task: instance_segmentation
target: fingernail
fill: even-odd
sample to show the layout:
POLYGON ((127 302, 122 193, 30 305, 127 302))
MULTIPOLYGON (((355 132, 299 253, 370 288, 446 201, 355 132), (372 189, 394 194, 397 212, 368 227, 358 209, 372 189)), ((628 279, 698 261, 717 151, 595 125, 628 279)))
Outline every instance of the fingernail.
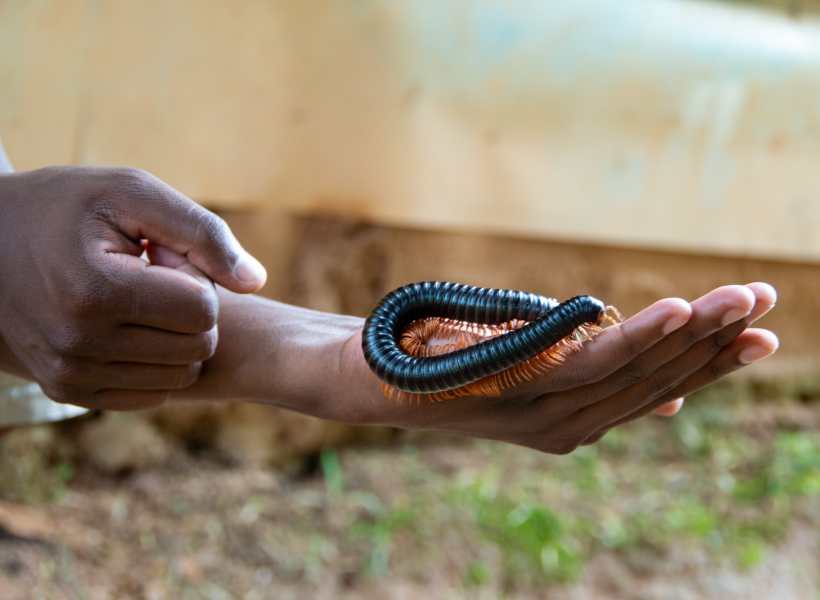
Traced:
POLYGON ((755 345, 745 349, 738 356, 739 362, 747 365, 760 360, 770 355, 772 352, 768 349, 764 347, 755 345))
POLYGON ((677 314, 668 320, 667 320, 663 327, 662 332, 664 336, 668 335, 681 327, 687 323, 689 319, 689 314, 677 314))
POLYGON ((665 403, 656 408, 654 412, 658 415, 663 416, 673 416, 679 412, 682 407, 685 399, 681 397, 671 401, 665 403))
POLYGON ((723 316, 721 322, 722 326, 726 326, 739 320, 750 314, 750 310, 746 310, 741 308, 735 308, 727 311, 723 316))
POLYGON ((235 268, 235 274, 239 280, 246 283, 250 283, 260 285, 266 280, 266 271, 262 265, 254 258, 247 254, 240 259, 235 268))

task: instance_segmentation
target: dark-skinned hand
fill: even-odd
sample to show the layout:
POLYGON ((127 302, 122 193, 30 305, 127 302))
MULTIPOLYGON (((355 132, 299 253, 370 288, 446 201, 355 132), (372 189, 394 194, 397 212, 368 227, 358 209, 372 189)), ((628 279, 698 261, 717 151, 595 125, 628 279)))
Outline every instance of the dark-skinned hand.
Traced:
MULTIPOLYGON (((583 444, 595 443, 610 429, 650 413, 671 416, 681 408, 683 397, 746 365, 774 353, 779 344, 771 331, 748 327, 774 307, 777 292, 765 282, 720 287, 691 302, 676 298, 661 299, 617 326, 609 327, 540 379, 507 391, 500 398, 470 397, 431 403, 401 403, 383 398, 378 378, 368 368, 361 349, 362 319, 303 309, 253 296, 244 298, 220 288, 220 346, 195 385, 173 395, 177 398, 236 398, 277 405, 314 416, 359 424, 386 424, 410 429, 417 428, 457 432, 474 437, 501 440, 552 453, 566 453, 583 444)), ((158 246, 149 253, 155 262, 172 268, 191 269, 184 257, 158 246)))
POLYGON ((212 356, 217 344, 218 299, 212 281, 239 293, 253 292, 263 286, 266 272, 239 244, 224 221, 150 174, 136 169, 52 167, 34 171, 0 175, 0 368, 35 379, 51 399, 96 408, 144 408, 162 403, 169 393, 195 382, 203 361, 212 356), (149 264, 140 258, 143 239, 159 242, 185 256, 195 268, 177 270, 149 264))
POLYGON ((565 364, 535 381, 509 391, 498 398, 465 398, 421 406, 392 405, 380 400, 376 382, 361 358, 360 335, 353 336, 345 348, 345 365, 360 380, 370 379, 367 395, 341 393, 336 399, 342 406, 351 404, 359 422, 374 422, 459 432, 473 436, 506 441, 551 453, 564 454, 583 444, 596 443, 608 430, 653 412, 666 416, 674 415, 683 404, 682 398, 751 363, 775 352, 779 341, 772 332, 748 327, 772 308, 776 301, 776 291, 766 283, 720 287, 691 302, 672 298, 661 300, 616 326, 607 329, 568 358, 565 364))

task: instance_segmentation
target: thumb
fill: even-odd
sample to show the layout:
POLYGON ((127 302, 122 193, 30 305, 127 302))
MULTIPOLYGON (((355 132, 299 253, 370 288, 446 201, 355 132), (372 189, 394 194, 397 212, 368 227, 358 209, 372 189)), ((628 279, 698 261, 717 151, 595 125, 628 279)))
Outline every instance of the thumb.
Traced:
POLYGON ((217 283, 234 292, 247 293, 259 290, 265 283, 266 271, 260 263, 244 250, 223 219, 204 208, 159 179, 143 171, 131 169, 115 170, 114 181, 108 189, 114 189, 114 197, 121 206, 116 213, 114 225, 132 239, 147 239, 185 257, 191 264, 217 283))

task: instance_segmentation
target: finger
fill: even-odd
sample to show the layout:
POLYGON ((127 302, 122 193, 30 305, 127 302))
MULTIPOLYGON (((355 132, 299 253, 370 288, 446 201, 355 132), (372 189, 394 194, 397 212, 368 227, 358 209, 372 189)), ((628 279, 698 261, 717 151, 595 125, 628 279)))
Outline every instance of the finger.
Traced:
POLYGON ((655 408, 653 412, 659 416, 670 417, 676 415, 681 409, 685 400, 684 398, 679 398, 662 404, 655 408))
POLYGON ((199 269, 190 262, 185 256, 181 255, 166 247, 157 244, 147 243, 146 250, 151 265, 169 268, 188 274, 204 284, 211 284, 210 279, 199 269))
POLYGON ((725 348, 708 364, 694 372, 678 385, 663 395, 636 411, 617 420, 588 438, 587 443, 595 443, 610 429, 640 418, 671 399, 680 396, 690 395, 735 371, 769 356, 778 350, 779 344, 777 336, 768 330, 751 328, 740 334, 732 344, 725 348))
POLYGON ((756 299, 754 308, 751 313, 747 318, 747 324, 754 323, 768 313, 775 307, 777 299, 777 292, 775 288, 769 284, 764 282, 754 282, 746 285, 754 294, 756 299))
MULTIPOLYGON (((554 400, 556 396, 552 394, 543 395, 544 389, 540 389, 541 399, 526 406, 516 402, 519 397, 527 397, 520 387, 499 405, 480 404, 481 411, 475 414, 468 411, 461 413, 460 423, 485 436, 494 428, 497 434, 503 436, 508 432, 530 432, 538 438, 555 437, 543 435, 544 423, 555 423, 557 416, 574 412, 612 394, 605 391, 596 394, 589 391, 595 386, 586 386, 570 396, 562 394, 558 403, 554 400), (488 422, 492 425, 489 430, 485 426, 488 422)), ((702 336, 719 327, 725 313, 740 305, 743 312, 750 312, 753 300, 751 291, 743 286, 729 286, 714 291, 698 300, 701 313, 711 305, 714 324, 703 331, 702 336)), ((633 346, 635 338, 640 338, 649 344, 654 331, 655 338, 662 338, 664 318, 658 319, 658 313, 653 313, 654 309, 672 309, 672 315, 681 307, 677 300, 659 302, 630 320, 634 326, 611 338, 617 342, 632 336, 633 346), (639 317, 649 317, 642 321, 639 317)), ((683 377, 718 352, 720 348, 714 344, 701 349, 700 354, 690 358, 689 370, 675 375, 683 377), (692 363, 691 359, 701 361, 692 363)), ((736 322, 728 326, 724 334, 730 341, 745 328, 745 323, 736 322)), ((609 410, 634 411, 634 398, 628 398, 618 407, 607 406, 609 410)), ((584 437, 597 429, 600 423, 593 421, 577 434, 584 437)), ((660 344, 665 344, 677 333, 673 333, 660 344)), ((684 317, 688 312, 688 304, 684 304, 684 317)), ((454 408, 452 401, 447 401, 447 408, 454 408)), ((530 445, 537 442, 536 438, 524 445, 530 445)), ((667 329, 675 331, 675 323, 667 329)), ((597 340, 611 330, 605 330, 597 340)), ((598 410, 594 418, 601 418, 598 410)), ((616 418, 621 415, 617 414, 608 418, 616 418)), ((619 387, 630 387, 628 383, 619 387)), ((549 380, 551 389, 554 384, 549 380)), ((637 380, 642 381, 645 376, 637 380)))
MULTIPOLYGON (((602 428, 611 426, 615 422, 643 408, 662 396, 670 400, 666 395, 687 377, 708 363, 721 351, 720 332, 700 341, 676 358, 638 382, 601 401, 580 410, 571 419, 573 428, 588 435, 602 428)), ((734 324, 730 327, 739 328, 740 324, 734 324)))
POLYGON ((551 370, 543 377, 521 388, 522 393, 543 394, 545 385, 552 392, 560 391, 602 379, 623 366, 673 332, 686 324, 691 315, 691 307, 686 301, 678 298, 667 298, 657 302, 620 324, 606 329, 589 342, 577 353, 570 356, 560 369, 551 370))
MULTIPOLYGON (((710 363, 688 377, 678 386, 667 394, 684 394, 689 395, 740 369, 770 356, 779 349, 779 339, 773 332, 764 329, 750 328, 743 332, 731 346, 725 349, 710 363)), ((664 402, 663 397, 654 403, 664 402)), ((643 415, 634 415, 638 418, 643 415)))
POLYGON ((184 256, 195 266, 216 282, 233 291, 243 293, 258 291, 264 284, 266 277, 265 268, 243 249, 227 225, 222 219, 155 177, 143 171, 132 169, 117 170, 108 184, 108 190, 121 204, 121 208, 109 216, 120 231, 132 240, 145 239, 163 245, 184 256))
POLYGON ((107 362, 123 362, 165 365, 183 365, 208 360, 214 355, 218 341, 218 328, 214 327, 205 333, 186 334, 163 331, 154 328, 135 326, 121 326, 118 334, 111 339, 102 354, 107 362))
POLYGON ((170 268, 148 264, 140 258, 127 254, 109 253, 111 276, 121 282, 117 306, 117 316, 122 324, 146 326, 178 333, 202 333, 210 330, 216 325, 218 314, 218 297, 212 283, 192 267, 187 270, 170 268))
POLYGON ((737 322, 751 313, 756 301, 754 294, 750 289, 744 286, 726 286, 713 291, 692 302, 692 315, 688 323, 605 379, 597 383, 579 388, 572 392, 574 399, 569 404, 575 407, 586 407, 605 399, 644 381, 659 369, 685 352, 700 341, 717 332, 721 332, 712 348, 715 353, 719 350, 719 346, 728 343, 744 329, 746 325, 737 322))
POLYGON ((175 269, 183 267, 188 263, 186 257, 173 251, 168 248, 155 243, 149 243, 147 246, 147 252, 149 260, 152 264, 175 269))
POLYGON ((120 411, 139 410, 153 408, 160 406, 166 402, 169 392, 160 391, 105 390, 91 395, 88 400, 76 403, 76 405, 90 409, 120 411))
POLYGON ((185 365, 161 365, 133 363, 109 363, 99 370, 93 382, 98 391, 104 389, 141 390, 174 390, 183 389, 193 384, 198 378, 202 368, 202 363, 193 363, 185 365))
MULTIPOLYGON (((746 285, 752 290, 756 298, 755 306, 749 316, 744 320, 747 325, 755 322, 765 315, 775 306, 777 298, 777 293, 774 287, 767 283, 763 282, 754 282, 746 285)), ((683 407, 685 400, 683 397, 661 404, 653 410, 654 414, 665 417, 670 417, 676 415, 683 407)))
POLYGON ((102 365, 92 362, 79 360, 71 362, 60 379, 59 385, 63 393, 57 395, 58 399, 71 403, 76 399, 83 400, 89 393, 105 389, 156 390, 167 390, 182 389, 194 383, 201 372, 202 363, 195 363, 180 365, 164 365, 133 363, 110 363, 102 365))
MULTIPOLYGON (((596 369, 613 369, 606 357, 612 354, 611 362, 635 361, 642 348, 649 347, 650 354, 657 345, 669 344, 671 339, 679 338, 679 331, 691 328, 692 315, 690 304, 678 299, 666 299, 656 303, 619 326, 605 330, 572 359, 588 351, 592 359, 574 361, 575 369, 580 365, 586 368, 579 377, 594 379, 596 369)), ((565 370, 574 368, 570 360, 560 368, 550 372, 544 379, 516 389, 513 397, 527 397, 538 396, 539 400, 524 406, 507 403, 497 409, 508 413, 495 422, 504 423, 502 430, 526 432, 541 436, 545 423, 561 422, 570 415, 610 397, 617 391, 644 380, 656 367, 629 380, 620 371, 598 383, 580 387, 568 393, 560 394, 560 402, 556 402, 554 392, 556 385, 552 376, 562 377, 565 370), (550 393, 544 394, 545 382, 550 393)), ((750 312, 753 301, 753 292, 742 286, 729 286, 712 291, 698 301, 701 314, 706 306, 713 306, 715 327, 720 327, 721 316, 733 308, 733 303, 743 305, 744 312, 750 312)), ((615 404, 610 402, 598 410, 586 413, 579 423, 584 428, 577 433, 583 438, 606 422, 618 418, 622 412, 611 415, 606 412, 633 410, 634 398, 628 397, 615 404)), ((741 331, 741 326, 736 325, 735 335, 741 331)), ((669 352, 658 354, 664 358, 669 352)))

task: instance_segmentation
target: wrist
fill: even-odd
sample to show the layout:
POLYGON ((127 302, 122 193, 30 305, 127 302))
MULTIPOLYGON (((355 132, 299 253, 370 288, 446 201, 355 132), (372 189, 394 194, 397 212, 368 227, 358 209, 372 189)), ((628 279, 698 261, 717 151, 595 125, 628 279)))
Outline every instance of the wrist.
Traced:
POLYGON ((319 312, 276 302, 257 296, 240 295, 218 288, 220 298, 219 341, 215 355, 205 363, 202 375, 197 383, 175 397, 239 399, 274 405, 318 417, 340 419, 341 406, 356 383, 357 362, 349 359, 358 348, 351 348, 351 340, 358 337, 364 322, 359 318, 319 312))
POLYGON ((355 392, 357 384, 357 365, 350 357, 359 348, 352 345, 363 325, 363 319, 290 307, 292 311, 287 317, 274 324, 268 337, 271 351, 265 363, 268 370, 267 381, 249 379, 259 385, 253 391, 255 398, 272 400, 279 406, 317 417, 335 420, 345 420, 350 395, 355 392))

